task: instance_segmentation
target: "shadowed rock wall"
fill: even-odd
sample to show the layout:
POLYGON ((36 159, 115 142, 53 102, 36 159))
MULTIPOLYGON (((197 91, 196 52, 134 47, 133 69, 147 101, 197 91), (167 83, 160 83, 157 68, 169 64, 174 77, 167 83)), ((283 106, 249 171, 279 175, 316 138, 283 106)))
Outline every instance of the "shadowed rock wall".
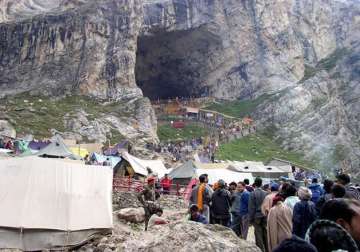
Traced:
MULTIPOLYGON (((355 18, 358 12, 356 1, 298 0, 265 0, 257 1, 247 0, 235 1, 205 0, 195 1, 153 0, 143 1, 137 0, 71 1, 67 0, 35 1, 23 0, 15 2, 10 0, 2 2, 0 54, 1 95, 28 90, 38 90, 54 94, 74 92, 105 98, 121 99, 141 96, 141 91, 136 87, 135 74, 137 43, 146 40, 145 36, 159 36, 154 40, 169 39, 172 35, 163 35, 167 32, 201 30, 212 47, 197 45, 195 36, 193 49, 190 36, 179 41, 172 40, 169 45, 174 52, 169 59, 178 59, 179 53, 176 49, 177 44, 187 40, 190 52, 197 52, 196 56, 188 57, 189 66, 177 70, 191 73, 184 85, 190 84, 198 91, 205 91, 209 94, 221 98, 255 97, 264 92, 276 91, 296 84, 304 75, 304 64, 314 64, 329 55, 336 49, 345 45, 352 27, 357 24, 355 18)), ((154 55, 155 61, 164 53, 159 44, 154 44, 150 49, 159 55, 154 55)), ((141 75, 139 77, 140 86, 144 86, 141 75)), ((178 82, 177 77, 173 81, 178 82)))
POLYGON ((17 22, 4 23, 0 25, 1 40, 0 45, 0 87, 2 95, 31 90, 53 94, 76 93, 91 95, 101 98, 122 98, 141 97, 141 92, 136 86, 134 75, 136 43, 139 29, 141 25, 141 6, 140 1, 107 1, 103 3, 90 3, 82 7, 59 12, 42 14, 17 22))

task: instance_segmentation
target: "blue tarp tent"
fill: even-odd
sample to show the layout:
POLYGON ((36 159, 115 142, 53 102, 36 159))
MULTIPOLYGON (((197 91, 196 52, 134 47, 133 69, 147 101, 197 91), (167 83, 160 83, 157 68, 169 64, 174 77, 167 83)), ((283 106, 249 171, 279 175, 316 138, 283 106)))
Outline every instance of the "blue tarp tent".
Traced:
POLYGON ((99 163, 103 163, 103 162, 108 160, 111 164, 111 167, 114 167, 117 163, 121 161, 121 159, 120 157, 112 156, 107 156, 95 153, 92 153, 90 157, 90 159, 95 161, 99 163))
POLYGON ((120 150, 125 148, 129 142, 130 141, 125 140, 124 141, 115 145, 115 146, 108 149, 104 151, 104 154, 107 156, 114 156, 118 155, 118 154, 120 150))

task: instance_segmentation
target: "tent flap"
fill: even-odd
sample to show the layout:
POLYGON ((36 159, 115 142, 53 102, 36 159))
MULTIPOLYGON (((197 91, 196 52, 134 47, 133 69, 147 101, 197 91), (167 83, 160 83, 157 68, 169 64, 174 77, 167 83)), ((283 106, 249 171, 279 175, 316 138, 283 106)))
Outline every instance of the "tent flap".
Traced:
POLYGON ((125 160, 129 162, 135 173, 145 176, 149 175, 148 174, 147 168, 151 169, 153 173, 156 173, 159 177, 163 177, 168 171, 161 160, 143 160, 135 157, 131 155, 127 152, 123 152, 125 153, 122 153, 122 156, 125 160))
POLYGON ((174 169, 169 173, 169 177, 173 179, 192 178, 196 175, 196 168, 193 163, 192 161, 188 161, 174 169))
POLYGON ((0 216, 0 227, 62 230, 71 231, 100 228, 112 228, 112 201, 111 197, 112 189, 112 167, 86 166, 80 163, 74 162, 67 162, 60 159, 42 158, 31 156, 29 157, 2 159, 0 161, 0 173, 2 178, 0 181, 0 197, 1 201, 0 216))

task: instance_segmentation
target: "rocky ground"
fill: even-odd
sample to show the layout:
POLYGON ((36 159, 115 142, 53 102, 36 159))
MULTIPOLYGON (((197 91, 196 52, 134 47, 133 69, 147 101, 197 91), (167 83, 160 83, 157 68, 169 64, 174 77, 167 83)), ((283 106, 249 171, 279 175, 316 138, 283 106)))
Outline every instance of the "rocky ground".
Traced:
MULTIPOLYGON (((170 251, 183 251, 183 252, 200 250, 215 251, 231 251, 251 252, 260 251, 254 244, 253 239, 249 242, 243 240, 237 237, 230 229, 217 225, 204 225, 192 222, 186 221, 187 210, 186 205, 181 197, 169 196, 161 196, 159 203, 164 209, 163 217, 169 222, 169 224, 154 226, 149 229, 149 231, 145 232, 143 223, 132 223, 122 219, 119 219, 117 215, 118 211, 114 211, 114 228, 111 235, 96 237, 86 244, 74 250, 84 252, 116 251, 120 252, 125 251, 162 251, 166 252, 170 251)), ((122 192, 120 193, 115 193, 113 198, 115 210, 131 207, 139 207, 139 204, 134 193, 128 192, 122 192)))
POLYGON ((81 142, 95 142, 116 144, 126 139, 133 143, 134 149, 144 146, 146 142, 157 142, 158 140, 156 133, 157 124, 155 115, 152 109, 150 102, 147 98, 140 98, 124 101, 111 101, 99 99, 91 99, 87 97, 77 96, 71 96, 54 98, 41 95, 30 95, 26 93, 19 95, 13 96, 0 99, 0 106, 2 109, 0 113, 0 134, 15 137, 15 136, 22 137, 29 134, 38 139, 45 137, 50 137, 54 132, 58 132, 68 139, 74 139, 81 142))
MULTIPOLYGON (((114 192, 113 195, 113 204, 114 210, 117 210, 125 208, 134 207, 141 207, 140 203, 136 197, 136 194, 132 192, 114 192)), ((179 196, 169 195, 162 195, 159 200, 159 203, 162 208, 169 210, 173 210, 186 209, 187 205, 183 198, 184 197, 179 196)))
POLYGON ((116 223, 114 227, 113 234, 105 237, 101 237, 94 239, 89 243, 80 248, 74 251, 90 252, 95 251, 148 251, 186 251, 204 250, 211 251, 227 251, 256 252, 260 251, 254 243, 245 241, 237 237, 233 231, 227 228, 217 225, 207 225, 186 221, 172 221, 170 224, 155 226, 146 232, 133 225, 128 225, 121 223, 116 223))

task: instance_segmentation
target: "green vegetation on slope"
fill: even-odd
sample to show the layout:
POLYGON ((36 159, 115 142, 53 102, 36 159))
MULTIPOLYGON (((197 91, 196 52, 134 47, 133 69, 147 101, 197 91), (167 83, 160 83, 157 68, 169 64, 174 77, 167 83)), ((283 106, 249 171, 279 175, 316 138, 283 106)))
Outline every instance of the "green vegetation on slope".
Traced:
POLYGON ((240 100, 232 101, 221 103, 214 103, 207 107, 206 108, 206 109, 216 111, 224 114, 227 115, 239 118, 243 118, 245 116, 250 114, 255 111, 255 110, 259 105, 268 100, 271 99, 272 95, 268 94, 266 94, 252 100, 240 100))
POLYGON ((195 137, 201 137, 207 135, 207 129, 204 128, 195 123, 186 123, 186 125, 183 129, 179 129, 173 128, 168 122, 167 124, 159 125, 158 128, 157 133, 160 140, 161 141, 182 140, 191 139, 195 137))
POLYGON ((51 98, 44 96, 31 96, 27 93, 23 93, 15 96, 5 98, 0 101, 0 105, 4 106, 6 115, 8 116, 11 123, 19 134, 33 134, 36 138, 49 137, 51 136, 50 129, 55 129, 59 131, 66 131, 64 120, 65 114, 70 118, 75 117, 76 110, 83 109, 88 115, 88 119, 92 120, 102 113, 113 113, 117 114, 121 112, 124 116, 123 106, 119 103, 109 103, 103 106, 103 102, 86 96, 69 96, 58 99, 51 98))
POLYGON ((327 57, 319 61, 315 67, 309 66, 310 65, 305 65, 304 77, 300 80, 300 84, 306 80, 311 78, 315 76, 317 72, 324 70, 328 71, 328 72, 332 70, 336 65, 338 61, 342 59, 345 55, 349 53, 348 49, 344 48, 340 49, 337 49, 331 54, 327 57))
POLYGON ((273 158, 278 158, 290 161, 300 165, 306 166, 312 168, 315 164, 311 161, 305 160, 302 154, 294 152, 287 151, 270 138, 262 134, 256 134, 254 135, 250 135, 238 140, 235 140, 229 143, 221 145, 219 150, 217 154, 216 153, 216 158, 222 160, 256 161, 269 162, 273 158))

